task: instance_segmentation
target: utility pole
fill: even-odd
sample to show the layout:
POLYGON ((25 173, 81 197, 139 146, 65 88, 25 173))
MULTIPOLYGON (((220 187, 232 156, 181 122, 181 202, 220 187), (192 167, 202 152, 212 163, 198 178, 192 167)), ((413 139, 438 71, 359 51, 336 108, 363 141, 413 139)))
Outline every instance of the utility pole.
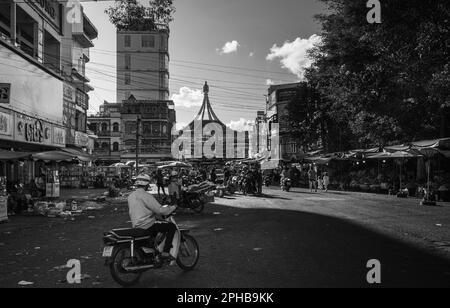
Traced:
POLYGON ((136 177, 139 173, 139 138, 140 136, 139 131, 141 120, 140 116, 137 116, 136 129, 136 177))

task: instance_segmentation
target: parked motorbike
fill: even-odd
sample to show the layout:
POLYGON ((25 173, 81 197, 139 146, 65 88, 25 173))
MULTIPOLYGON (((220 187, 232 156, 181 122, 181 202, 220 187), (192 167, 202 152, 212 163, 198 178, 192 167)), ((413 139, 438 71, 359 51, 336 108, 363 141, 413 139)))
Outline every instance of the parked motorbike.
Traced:
POLYGON ((105 245, 103 251, 103 256, 113 278, 120 285, 126 287, 132 286, 138 283, 143 273, 148 270, 153 269, 158 269, 175 263, 182 269, 186 271, 193 270, 197 263, 200 255, 199 246, 197 242, 193 236, 189 234, 189 230, 179 228, 175 221, 172 213, 163 219, 176 225, 177 229, 172 244, 172 248, 170 254, 174 259, 174 261, 166 261, 161 258, 165 240, 165 236, 161 233, 143 236, 143 230, 137 229, 114 229, 108 232, 104 233, 103 240, 105 245))
POLYGON ((281 186, 282 190, 288 192, 290 191, 291 185, 291 180, 288 178, 284 178, 282 181, 281 186))
POLYGON ((256 193, 255 188, 253 184, 253 182, 250 178, 246 177, 243 179, 242 186, 242 193, 245 195, 249 194, 253 194, 256 193))
POLYGON ((206 203, 206 199, 204 198, 203 193, 201 193, 194 191, 185 190, 181 192, 181 196, 178 200, 177 205, 182 208, 186 208, 190 209, 196 213, 201 213, 203 210, 206 203))

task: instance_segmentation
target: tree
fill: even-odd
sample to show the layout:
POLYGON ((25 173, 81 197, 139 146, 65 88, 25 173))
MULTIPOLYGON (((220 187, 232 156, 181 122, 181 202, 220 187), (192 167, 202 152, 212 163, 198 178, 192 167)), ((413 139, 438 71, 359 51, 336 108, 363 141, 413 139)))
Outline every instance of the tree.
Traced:
POLYGON ((141 4, 136 0, 116 0, 114 4, 104 11, 109 17, 111 23, 115 25, 118 31, 128 31, 156 30, 158 24, 168 25, 173 19, 173 15, 175 11, 175 8, 173 4, 173 0, 150 0, 148 8, 141 4))
POLYGON ((315 63, 306 73, 307 80, 320 93, 323 103, 319 105, 319 109, 332 126, 336 125, 349 133, 350 143, 366 147, 383 145, 387 143, 408 141, 439 136, 442 110, 449 107, 448 72, 450 37, 449 33, 450 11, 446 0, 408 0, 382 1, 382 24, 369 24, 366 19, 367 10, 365 1, 355 0, 320 0, 326 4, 330 13, 317 16, 322 25, 322 44, 310 51, 315 63))

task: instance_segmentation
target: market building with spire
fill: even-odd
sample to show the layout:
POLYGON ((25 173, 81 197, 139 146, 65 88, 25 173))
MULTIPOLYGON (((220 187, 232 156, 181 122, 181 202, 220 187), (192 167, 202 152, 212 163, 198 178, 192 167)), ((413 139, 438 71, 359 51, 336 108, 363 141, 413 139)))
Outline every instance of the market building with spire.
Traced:
POLYGON ((177 132, 177 137, 172 147, 172 155, 174 158, 193 161, 220 160, 244 159, 249 157, 250 149, 250 137, 248 131, 242 132, 233 130, 225 125, 216 114, 213 109, 209 97, 210 87, 206 81, 203 88, 203 102, 200 109, 192 121, 185 127, 177 132))

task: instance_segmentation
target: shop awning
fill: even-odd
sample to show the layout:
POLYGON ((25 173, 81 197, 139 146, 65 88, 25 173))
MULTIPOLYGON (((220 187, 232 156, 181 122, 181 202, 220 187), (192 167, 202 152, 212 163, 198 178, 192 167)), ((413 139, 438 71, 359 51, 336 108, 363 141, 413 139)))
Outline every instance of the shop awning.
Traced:
POLYGON ((412 148, 431 148, 448 149, 450 150, 450 138, 445 138, 441 139, 429 140, 414 142, 412 142, 411 145, 412 148))
POLYGON ((371 159, 381 159, 396 158, 400 159, 405 158, 409 158, 420 157, 421 155, 414 153, 403 151, 398 151, 394 152, 386 152, 375 154, 366 158, 371 159))
POLYGON ((277 169, 280 165, 280 160, 268 160, 270 161, 265 161, 261 162, 261 170, 268 170, 277 169))
POLYGON ((313 163, 317 164, 322 165, 328 164, 333 158, 331 157, 308 157, 304 159, 307 162, 313 163))
POLYGON ((66 161, 68 162, 72 161, 77 158, 75 155, 67 153, 68 152, 58 151, 50 151, 46 152, 36 153, 32 154, 32 158, 35 160, 41 160, 47 162, 57 162, 66 161))
POLYGON ((94 156, 82 151, 76 149, 70 148, 66 148, 62 149, 62 151, 67 153, 73 155, 79 159, 80 161, 87 162, 95 161, 97 158, 94 156))
POLYGON ((0 150, 0 160, 18 160, 31 158, 32 153, 28 152, 19 152, 3 150, 0 150))

